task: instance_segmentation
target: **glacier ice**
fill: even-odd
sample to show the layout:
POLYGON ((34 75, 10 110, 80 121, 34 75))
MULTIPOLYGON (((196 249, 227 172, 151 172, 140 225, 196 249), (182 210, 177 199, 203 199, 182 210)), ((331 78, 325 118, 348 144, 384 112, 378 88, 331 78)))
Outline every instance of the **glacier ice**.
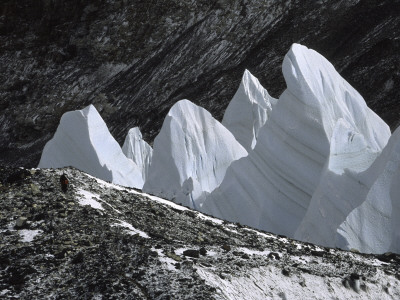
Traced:
POLYGON ((129 187, 142 188, 143 182, 141 171, 138 166, 124 155, 119 145, 111 135, 105 123, 93 105, 90 105, 83 109, 65 113, 62 117, 56 132, 51 140, 44 147, 38 168, 59 168, 68 166, 72 166, 104 180, 129 187))
POLYGON ((294 236, 297 239, 326 246, 336 247, 336 233, 338 228, 352 210, 361 204, 365 198, 368 192, 368 184, 361 180, 360 174, 369 168, 380 152, 375 152, 370 149, 362 134, 356 132, 352 126, 343 119, 339 119, 334 129, 331 140, 330 151, 327 163, 322 172, 320 181, 313 195, 306 213, 294 236))
POLYGON ((272 109, 272 105, 276 103, 277 100, 269 95, 267 91, 263 88, 258 79, 251 74, 248 70, 245 70, 239 87, 226 110, 223 118, 222 123, 235 137, 247 151, 249 151, 254 148, 259 130, 265 123, 268 118, 268 115, 272 109))
POLYGON ((323 56, 301 45, 293 44, 283 62, 282 68, 287 87, 278 100, 272 98, 251 73, 246 70, 241 83, 226 111, 221 125, 210 113, 187 100, 181 100, 171 108, 154 143, 154 150, 144 141, 138 128, 130 129, 122 150, 109 132, 104 122, 93 106, 64 114, 56 133, 44 148, 39 167, 54 167, 73 166, 102 179, 127 186, 141 188, 145 191, 218 217, 321 245, 377 253, 391 251, 400 253, 400 128, 391 136, 389 128, 365 103, 364 99, 343 79, 323 56))
POLYGON ((322 172, 329 158, 331 146, 331 138, 339 119, 343 119, 356 132, 360 133, 371 152, 379 152, 386 144, 390 136, 390 129, 375 113, 368 108, 362 96, 343 79, 322 55, 301 45, 293 44, 284 59, 282 68, 287 87, 269 114, 268 119, 259 132, 256 146, 250 151, 248 156, 233 163, 228 169, 225 177, 220 186, 207 196, 202 208, 204 212, 232 221, 236 221, 258 228, 293 237, 307 211, 313 194, 319 183, 322 172))
POLYGON ((391 252, 400 253, 400 128, 397 128, 391 137, 386 147, 368 170, 361 174, 359 180, 365 184, 369 189, 364 201, 350 213, 337 230, 336 243, 338 247, 346 249, 356 249, 362 252, 371 253, 378 253, 391 252))
POLYGON ((126 157, 132 160, 138 166, 142 173, 143 182, 147 177, 148 169, 150 165, 152 157, 153 150, 149 144, 143 140, 139 127, 135 127, 130 129, 126 137, 123 145, 122 150, 126 157))
POLYGON ((153 155, 147 178, 143 188, 144 191, 166 198, 193 208, 199 208, 205 196, 220 184, 229 165, 235 160, 247 155, 247 152, 234 137, 222 124, 212 117, 208 111, 194 104, 188 100, 181 100, 172 107, 165 119, 160 132, 154 141, 153 155))

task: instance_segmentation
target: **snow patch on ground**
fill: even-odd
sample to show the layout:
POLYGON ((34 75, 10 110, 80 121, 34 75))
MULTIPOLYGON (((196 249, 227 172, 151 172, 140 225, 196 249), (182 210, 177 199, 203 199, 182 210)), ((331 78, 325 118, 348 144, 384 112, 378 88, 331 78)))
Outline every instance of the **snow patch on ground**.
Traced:
POLYGON ((177 248, 179 249, 175 249, 174 251, 176 255, 181 255, 179 256, 183 255, 183 252, 189 248, 177 248))
POLYGON ((104 210, 104 209, 101 204, 96 200, 100 200, 100 199, 99 195, 97 195, 85 190, 79 189, 77 193, 80 195, 80 198, 78 198, 80 206, 81 205, 88 205, 95 209, 104 210))
POLYGON ((93 179, 99 184, 105 188, 114 189, 122 191, 123 190, 127 190, 127 189, 117 184, 114 184, 101 179, 86 173, 84 173, 86 176, 92 179, 93 179))
POLYGON ((42 230, 36 230, 22 229, 24 230, 19 230, 18 232, 20 235, 22 239, 22 242, 32 242, 34 238, 42 233, 42 230))
POLYGON ((244 248, 240 247, 242 248, 237 248, 236 251, 244 252, 245 253, 249 255, 254 255, 265 256, 269 256, 267 255, 271 252, 269 251, 263 251, 255 250, 247 248, 244 248))
POLYGON ((165 264, 168 270, 177 272, 175 267, 176 261, 171 258, 166 256, 162 251, 164 250, 160 249, 157 249, 153 247, 152 250, 153 251, 157 252, 158 254, 159 261, 165 264))
POLYGON ((264 237, 265 238, 271 238, 276 239, 279 238, 275 235, 267 233, 260 232, 256 230, 249 228, 244 228, 245 230, 255 233, 260 236, 264 237))
POLYGON ((208 220, 216 224, 221 225, 223 224, 223 220, 208 216, 205 215, 200 213, 197 213, 197 216, 201 219, 206 221, 207 220, 208 220))
POLYGON ((136 190, 128 190, 129 192, 140 195, 146 197, 150 198, 150 199, 158 202, 169 206, 175 209, 182 211, 188 210, 189 209, 185 207, 178 204, 176 204, 171 201, 155 196, 145 193, 134 191, 136 190))
POLYGON ((165 204, 175 209, 182 211, 188 210, 188 208, 182 206, 171 201, 155 196, 145 193, 137 191, 136 190, 120 186, 121 185, 113 184, 88 174, 85 175, 95 180, 101 185, 106 188, 110 188, 120 190, 126 191, 130 193, 135 194, 149 198, 160 203, 165 204))
POLYGON ((120 214, 122 214, 121 211, 120 211, 110 204, 105 201, 101 199, 99 199, 101 202, 107 205, 113 209, 115 211, 120 214))
POLYGON ((119 226, 124 227, 128 229, 127 232, 132 235, 140 234, 138 235, 144 238, 149 238, 149 236, 144 232, 135 228, 130 224, 126 222, 121 220, 117 220, 118 222, 111 225, 112 226, 119 226))
POLYGON ((252 269, 243 276, 232 276, 224 279, 210 271, 201 267, 197 267, 197 272, 202 279, 208 284, 216 288, 216 299, 230 299, 228 300, 241 299, 253 300, 260 299, 337 299, 336 295, 340 295, 341 299, 396 299, 399 295, 397 291, 393 289, 390 295, 382 290, 383 285, 392 286, 396 284, 396 280, 394 279, 387 282, 381 282, 379 271, 375 278, 381 284, 373 284, 367 283, 367 292, 362 290, 357 293, 354 289, 345 287, 342 282, 342 278, 326 278, 304 273, 300 275, 296 274, 289 276, 282 277, 282 270, 274 266, 266 266, 252 269))

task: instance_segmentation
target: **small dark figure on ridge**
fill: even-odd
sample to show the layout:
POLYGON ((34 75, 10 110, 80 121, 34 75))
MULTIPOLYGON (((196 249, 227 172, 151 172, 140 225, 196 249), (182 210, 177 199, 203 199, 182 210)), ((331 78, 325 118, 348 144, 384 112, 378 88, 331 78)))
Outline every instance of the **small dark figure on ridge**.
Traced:
POLYGON ((61 188, 64 193, 66 193, 68 189, 69 183, 67 176, 64 173, 62 176, 61 174, 60 180, 61 188))

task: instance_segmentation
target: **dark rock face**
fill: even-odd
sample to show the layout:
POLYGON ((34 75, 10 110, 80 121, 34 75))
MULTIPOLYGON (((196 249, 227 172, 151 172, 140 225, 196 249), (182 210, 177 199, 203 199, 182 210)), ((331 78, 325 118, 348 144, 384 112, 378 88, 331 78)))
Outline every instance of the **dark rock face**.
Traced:
POLYGON ((168 110, 178 100, 187 98, 211 111, 214 116, 221 119, 224 110, 238 86, 245 67, 255 74, 274 97, 278 97, 285 87, 281 71, 282 58, 294 41, 316 50, 328 58, 342 75, 363 95, 370 106, 394 129, 399 123, 400 118, 396 102, 399 97, 400 69, 399 55, 400 31, 400 0, 372 1, 262 1, 144 1, 140 0, 76 1, 38 1, 23 1, 1 1, 0 6, 0 118, 2 137, 0 144, 0 164, 36 166, 44 146, 54 133, 62 114, 67 111, 82 108, 92 102, 97 107, 115 137, 121 144, 129 128, 139 125, 146 139, 151 142, 157 133, 168 110))
MULTIPOLYGON (((46 298, 65 299, 227 299, 229 294, 234 299, 270 299, 284 296, 289 299, 296 298, 323 299, 360 297, 364 299, 378 299, 384 289, 388 299, 398 299, 400 295, 400 256, 392 253, 376 256, 323 248, 252 229, 244 226, 215 219, 166 201, 148 198, 134 190, 105 183, 74 169, 52 170, 33 170, 24 170, 26 174, 23 182, 2 183, 0 197, 0 298, 21 299, 42 299, 46 298), (67 193, 62 193, 58 180, 63 172, 69 177, 71 185, 67 193), (23 215, 27 228, 14 228, 23 215), (292 288, 287 290, 289 280, 292 288)), ((0 175, 6 178, 15 173, 16 169, 0 166, 0 175)))

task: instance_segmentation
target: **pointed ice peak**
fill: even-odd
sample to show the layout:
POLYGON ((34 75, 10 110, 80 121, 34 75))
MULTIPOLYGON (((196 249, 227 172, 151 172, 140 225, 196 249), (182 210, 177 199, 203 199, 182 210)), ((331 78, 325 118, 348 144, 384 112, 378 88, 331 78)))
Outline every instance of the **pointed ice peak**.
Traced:
POLYGON ((144 140, 142 138, 142 134, 139 128, 140 127, 133 127, 135 128, 131 128, 128 132, 127 138, 128 137, 129 137, 133 140, 138 141, 144 140))
POLYGON ((153 150, 149 144, 143 140, 141 132, 138 126, 130 129, 126 137, 123 145, 122 150, 126 157, 130 159, 137 164, 142 173, 143 180, 146 181, 149 166, 150 166, 152 155, 153 150))
MULTIPOLYGON (((320 54, 303 46, 294 44, 283 61, 283 71, 287 87, 269 114, 268 119, 259 132, 256 145, 247 157, 233 163, 228 169, 222 183, 207 198, 203 206, 204 211, 222 218, 293 237, 307 211, 312 197, 321 179, 321 175, 329 160, 332 134, 339 119, 344 119, 337 130, 348 136, 349 132, 360 133, 360 137, 356 136, 357 147, 367 146, 373 152, 378 153, 386 144, 390 136, 389 127, 374 113, 369 109, 361 96, 340 76, 329 62, 320 54), (342 124, 350 124, 348 128, 342 124)), ((342 151, 342 138, 341 133, 333 142, 338 143, 333 148, 342 151)), ((348 150, 353 151, 353 144, 348 150)))
POLYGON ((239 88, 243 88, 246 95, 248 95, 248 100, 253 103, 256 103, 266 109, 270 110, 272 109, 271 105, 275 104, 277 100, 269 95, 267 91, 261 84, 257 78, 248 70, 246 69, 243 74, 241 84, 239 88))
POLYGON ((268 93, 262 86, 257 78, 251 74, 248 70, 245 70, 239 87, 231 101, 226 109, 222 123, 225 127, 229 129, 242 146, 248 151, 254 148, 259 130, 265 123, 272 108, 272 106, 277 100, 271 97, 268 93))
POLYGON ((388 126, 371 110, 367 106, 362 96, 344 79, 340 75, 329 61, 317 52, 299 44, 293 44, 290 50, 285 56, 282 67, 283 73, 287 86, 287 90, 306 106, 308 106, 309 114, 314 116, 317 122, 321 122, 328 140, 332 135, 332 132, 338 118, 343 118, 359 132, 364 135, 365 139, 369 141, 369 145, 373 151, 379 151, 385 146, 390 136, 390 131, 388 126))
POLYGON ((160 132, 155 139, 152 162, 150 166, 148 176, 143 189, 148 192, 164 197, 194 208, 198 208, 206 195, 217 187, 222 180, 229 165, 235 160, 247 155, 246 151, 236 140, 230 131, 210 115, 208 111, 194 104, 188 100, 181 100, 172 107, 165 119, 160 132))
POLYGON ((89 105, 81 110, 82 114, 87 117, 90 115, 96 118, 100 118, 102 119, 100 115, 97 110, 93 104, 89 104, 89 105))
POLYGON ((125 157, 119 145, 111 135, 105 123, 93 105, 89 105, 85 109, 68 112, 63 115, 56 132, 51 140, 46 144, 42 153, 41 159, 38 167, 43 168, 59 168, 68 166, 72 166, 104 180, 130 187, 141 188, 143 185, 143 179, 140 171, 137 165, 133 162, 125 157))

